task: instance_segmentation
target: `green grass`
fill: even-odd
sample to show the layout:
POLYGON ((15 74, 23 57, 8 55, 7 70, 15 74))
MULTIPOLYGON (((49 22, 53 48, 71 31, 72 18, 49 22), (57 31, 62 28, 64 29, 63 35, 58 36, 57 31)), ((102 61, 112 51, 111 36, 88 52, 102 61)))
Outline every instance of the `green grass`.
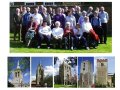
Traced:
POLYGON ((69 85, 56 84, 54 84, 54 88, 77 88, 75 86, 69 85))
POLYGON ((107 44, 99 44, 98 48, 97 49, 91 48, 90 50, 80 49, 71 51, 71 50, 57 49, 47 49, 44 47, 39 49, 35 48, 27 48, 25 45, 18 41, 13 41, 13 34, 10 34, 10 53, 111 53, 112 51, 112 37, 108 37, 108 39, 107 44))

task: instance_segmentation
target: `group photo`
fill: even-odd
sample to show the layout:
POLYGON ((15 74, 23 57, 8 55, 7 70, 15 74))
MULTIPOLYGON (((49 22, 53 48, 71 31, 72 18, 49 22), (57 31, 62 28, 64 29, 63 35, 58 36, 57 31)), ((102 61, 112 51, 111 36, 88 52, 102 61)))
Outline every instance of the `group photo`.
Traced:
POLYGON ((62 53, 111 53, 112 51, 112 2, 10 2, 10 33, 9 37, 10 43, 10 53, 62 53))

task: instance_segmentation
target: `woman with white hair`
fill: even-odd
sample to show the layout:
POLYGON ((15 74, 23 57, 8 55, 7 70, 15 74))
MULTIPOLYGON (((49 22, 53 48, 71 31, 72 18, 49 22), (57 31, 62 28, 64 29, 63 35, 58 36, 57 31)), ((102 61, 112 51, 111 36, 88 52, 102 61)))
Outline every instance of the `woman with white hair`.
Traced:
POLYGON ((92 44, 92 45, 95 49, 97 46, 97 42, 99 39, 98 35, 97 35, 93 29, 93 28, 90 22, 89 21, 89 17, 86 16, 84 19, 84 22, 82 24, 82 29, 85 37, 88 38, 89 35, 89 43, 92 44))
POLYGON ((74 38, 74 34, 73 30, 70 25, 70 22, 66 22, 66 25, 64 31, 64 39, 65 49, 69 49, 68 48, 70 49, 70 47, 72 51, 73 49, 74 43, 73 42, 74 38))
POLYGON ((60 48, 63 46, 61 46, 62 44, 63 32, 64 34, 63 28, 60 28, 60 23, 61 22, 57 21, 55 23, 55 28, 52 29, 52 33, 54 46, 55 49, 55 46, 57 43, 60 48))

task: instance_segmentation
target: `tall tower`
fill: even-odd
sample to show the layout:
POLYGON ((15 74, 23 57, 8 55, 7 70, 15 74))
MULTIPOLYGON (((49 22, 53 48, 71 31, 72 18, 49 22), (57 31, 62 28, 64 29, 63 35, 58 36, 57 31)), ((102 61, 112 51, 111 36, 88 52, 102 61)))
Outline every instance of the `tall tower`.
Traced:
POLYGON ((67 62, 63 61, 64 62, 60 65, 59 70, 59 72, 60 80, 62 84, 67 85, 71 84, 72 75, 71 72, 71 67, 67 62))
POLYGON ((23 77, 21 69, 20 68, 19 61, 18 59, 17 67, 14 71, 13 86, 14 85, 16 87, 22 87, 23 85, 23 77))
POLYGON ((44 70, 42 65, 40 63, 37 68, 36 75, 36 85, 39 86, 43 86, 44 74, 44 70))
POLYGON ((97 68, 96 79, 96 83, 100 84, 101 85, 107 85, 107 81, 108 73, 108 60, 106 59, 97 59, 97 68))
POLYGON ((83 61, 81 62, 80 75, 80 82, 79 80, 80 84, 80 87, 91 87, 91 86, 93 83, 93 76, 92 63, 88 60, 83 61))

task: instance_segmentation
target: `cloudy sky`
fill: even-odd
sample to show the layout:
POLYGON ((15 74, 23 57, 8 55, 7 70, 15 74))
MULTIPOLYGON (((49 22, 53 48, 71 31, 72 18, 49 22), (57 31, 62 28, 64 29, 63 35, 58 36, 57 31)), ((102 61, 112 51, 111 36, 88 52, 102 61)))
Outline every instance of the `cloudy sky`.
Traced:
MULTIPOLYGON (((65 62, 68 57, 64 56, 59 56, 57 60, 56 59, 56 64, 54 60, 54 76, 59 75, 59 67, 63 62, 65 59, 65 62)), ((77 65, 75 65, 71 68, 72 76, 77 73, 77 65)), ((68 61, 68 63, 73 63, 70 61, 68 61)))
MULTIPOLYGON (((8 80, 11 82, 12 82, 14 74, 14 71, 17 67, 18 59, 20 63, 20 60, 24 57, 10 57, 8 57, 12 59, 8 59, 11 61, 9 62, 13 62, 14 66, 12 69, 12 73, 11 74, 9 78, 8 76, 8 80)), ((25 83, 29 83, 30 81, 30 71, 29 70, 25 70, 27 71, 21 74, 23 74, 23 82, 25 83)), ((21 66, 20 65, 20 67, 21 67, 21 66)))
POLYGON ((32 57, 31 64, 31 70, 32 68, 31 75, 31 80, 35 80, 36 78, 36 72, 38 64, 41 64, 43 66, 44 70, 44 74, 45 76, 49 75, 53 75, 53 58, 51 57, 32 57))

